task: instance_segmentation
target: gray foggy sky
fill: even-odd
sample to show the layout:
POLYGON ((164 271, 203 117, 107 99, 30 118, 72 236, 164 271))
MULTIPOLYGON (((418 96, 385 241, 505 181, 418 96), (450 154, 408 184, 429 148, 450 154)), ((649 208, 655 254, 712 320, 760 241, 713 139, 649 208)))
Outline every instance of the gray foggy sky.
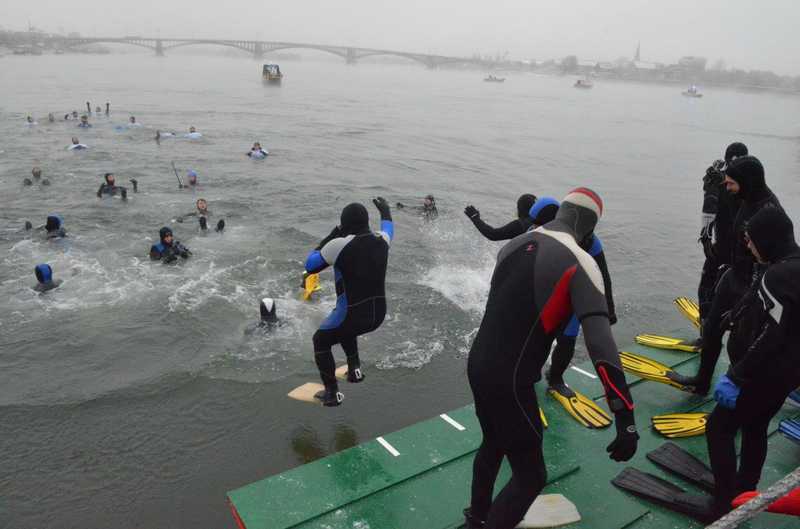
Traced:
POLYGON ((73 30, 92 36, 119 36, 126 35, 260 39, 348 45, 458 55, 509 53, 511 58, 543 60, 575 53, 580 59, 609 60, 632 55, 639 40, 642 44, 642 60, 672 62, 682 55, 702 55, 709 59, 709 66, 721 57, 727 65, 747 69, 770 69, 780 74, 800 74, 800 33, 795 29, 800 16, 800 0, 498 0, 286 0, 282 1, 226 0, 4 0, 2 23, 6 28, 25 28, 29 22, 48 31, 73 30))

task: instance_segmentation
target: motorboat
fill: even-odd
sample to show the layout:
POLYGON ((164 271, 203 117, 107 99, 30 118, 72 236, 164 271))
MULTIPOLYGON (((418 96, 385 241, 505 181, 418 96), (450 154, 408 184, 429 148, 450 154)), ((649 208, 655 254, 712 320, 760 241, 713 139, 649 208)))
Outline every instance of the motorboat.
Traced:
POLYGON ((500 78, 493 75, 490 75, 483 80, 486 82, 490 82, 501 83, 505 81, 505 78, 500 78))

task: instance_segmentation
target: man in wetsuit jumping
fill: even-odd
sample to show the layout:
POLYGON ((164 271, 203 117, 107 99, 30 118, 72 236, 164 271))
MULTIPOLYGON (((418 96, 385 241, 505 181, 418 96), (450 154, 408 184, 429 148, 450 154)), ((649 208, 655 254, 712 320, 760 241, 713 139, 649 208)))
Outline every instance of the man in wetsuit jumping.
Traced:
POLYGON ((542 447, 542 427, 534 383, 539 380, 553 341, 574 313, 582 325, 587 349, 605 389, 608 404, 616 419, 617 437, 606 449, 614 461, 626 461, 634 455, 638 440, 633 413, 633 405, 610 328, 607 303, 603 290, 603 282, 597 263, 577 244, 592 232, 602 212, 602 201, 593 191, 579 187, 564 199, 553 221, 508 243, 499 253, 484 317, 468 357, 468 376, 483 434, 483 440, 474 460, 471 503, 465 514, 468 529, 514 529, 547 482, 542 447), (512 478, 493 501, 492 495, 497 474, 504 457, 508 458, 512 472, 512 478))
POLYGON ((339 392, 332 349, 333 345, 340 344, 346 354, 348 369, 347 380, 352 383, 363 382, 364 376, 361 370, 356 337, 376 330, 382 323, 386 314, 385 281, 389 247, 394 235, 393 224, 388 203, 381 196, 373 200, 381 216, 381 230, 377 232, 370 231, 368 213, 361 203, 352 203, 345 207, 341 214, 341 225, 334 228, 309 255, 305 264, 306 272, 310 274, 318 273, 329 266, 334 266, 337 298, 336 306, 313 336, 315 358, 325 389, 314 396, 326 406, 339 406, 343 399, 343 394, 339 392))

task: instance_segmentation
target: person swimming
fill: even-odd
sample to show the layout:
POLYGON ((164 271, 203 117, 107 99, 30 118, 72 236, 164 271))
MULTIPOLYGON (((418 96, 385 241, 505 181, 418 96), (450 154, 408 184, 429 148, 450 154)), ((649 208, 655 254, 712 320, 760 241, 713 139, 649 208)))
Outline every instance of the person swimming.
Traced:
POLYGON ((100 106, 96 106, 95 111, 96 114, 101 114, 102 112, 102 110, 100 106))
POLYGON ((179 182, 179 189, 187 189, 196 190, 198 187, 198 174, 195 170, 189 169, 186 174, 186 183, 179 182))
POLYGON ((88 120, 88 116, 83 114, 80 118, 80 122, 77 126, 81 128, 88 128, 92 127, 88 120))
POLYGON ((253 159, 264 159, 269 155, 268 151, 264 150, 261 146, 260 142, 255 142, 252 148, 247 154, 247 156, 253 159))
POLYGON ((37 279, 37 284, 32 289, 38 292, 43 293, 56 288, 61 285, 62 280, 58 279, 53 279, 53 272, 51 266, 47 264, 40 264, 35 267, 35 275, 37 279))
MULTIPOLYGON (((127 200, 127 188, 123 186, 117 186, 115 183, 115 175, 109 172, 104 174, 104 181, 99 188, 96 194, 98 198, 105 196, 110 196, 108 197, 119 195, 122 200, 127 200)), ((138 192, 138 182, 135 178, 131 178, 130 181, 133 187, 134 193, 138 192)))
POLYGON ((408 209, 420 212, 423 218, 427 221, 432 221, 438 217, 438 211, 435 199, 432 194, 428 194, 423 200, 423 204, 420 206, 407 206, 399 202, 395 203, 398 209, 408 209))
POLYGON ((31 126, 37 125, 38 124, 33 118, 31 115, 28 115, 26 119, 26 125, 31 126))
POLYGON ((42 178, 42 171, 40 167, 34 166, 31 171, 33 179, 29 178, 24 178, 23 183, 26 187, 34 184, 35 183, 45 186, 50 185, 50 181, 46 178, 42 178))
POLYGON ((196 129, 193 125, 189 127, 189 132, 183 136, 186 138, 189 139, 198 139, 202 138, 202 134, 196 131, 196 129))
POLYGON ((55 121, 55 117, 53 113, 52 112, 48 114, 48 120, 50 123, 54 123, 55 121))
POLYGON ((66 150, 83 150, 88 149, 88 146, 84 144, 80 143, 79 139, 76 137, 72 137, 72 144, 66 148, 68 149, 66 150))
MULTIPOLYGON (((205 198, 199 198, 196 202, 196 211, 191 212, 180 216, 175 219, 176 222, 182 223, 187 219, 191 217, 197 217, 201 230, 206 231, 208 228, 208 218, 212 215, 208 208, 208 204, 205 198)), ((218 232, 222 232, 225 227, 225 223, 224 219, 220 219, 217 223, 216 230, 218 232)))
POLYGON ((140 122, 139 124, 136 120, 135 116, 130 116, 129 121, 127 125, 129 128, 132 127, 140 127, 142 126, 140 122))
POLYGON ((62 238, 66 237, 66 231, 63 218, 57 214, 51 214, 46 218, 46 222, 44 226, 45 236, 48 239, 62 238))
POLYGON ((174 240, 173 233, 170 228, 165 226, 161 228, 159 232, 160 242, 151 246, 150 253, 151 260, 159 260, 165 263, 171 263, 177 261, 178 257, 185 259, 192 255, 191 251, 178 241, 174 240))

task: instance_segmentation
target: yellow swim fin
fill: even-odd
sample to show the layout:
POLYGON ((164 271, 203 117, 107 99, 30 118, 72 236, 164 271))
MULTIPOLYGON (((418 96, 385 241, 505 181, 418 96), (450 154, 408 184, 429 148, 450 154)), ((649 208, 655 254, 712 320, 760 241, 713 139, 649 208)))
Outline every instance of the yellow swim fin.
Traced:
POLYGON ((544 427, 544 428, 548 428, 549 426, 548 422, 542 408, 540 406, 539 408, 539 412, 541 421, 544 427))
POLYGON ((620 360, 625 371, 645 379, 658 382, 672 386, 683 391, 693 392, 694 388, 691 378, 676 372, 668 366, 647 357, 640 355, 623 351, 619 353, 620 360))
POLYGON ((303 279, 303 286, 304 290, 301 298, 305 301, 311 299, 313 293, 322 289, 319 285, 319 273, 312 274, 308 274, 304 272, 303 279))
POLYGON ((556 401, 560 403, 569 414, 578 422, 587 428, 594 429, 600 429, 608 427, 612 424, 612 420, 608 413, 601 408, 593 401, 584 395, 573 390, 565 384, 559 384, 548 388, 548 392, 556 401))
POLYGON ((641 334, 636 336, 635 341, 639 344, 659 349, 673 350, 696 353, 696 352, 700 352, 700 348, 689 342, 675 338, 649 334, 641 334))
POLYGON ((679 297, 674 300, 674 303, 679 312, 685 316, 698 330, 701 326, 699 305, 689 298, 683 297, 679 297))
POLYGON ((703 435, 705 432, 708 413, 675 413, 653 416, 651 419, 652 426, 660 434, 668 438, 680 438, 703 435))

